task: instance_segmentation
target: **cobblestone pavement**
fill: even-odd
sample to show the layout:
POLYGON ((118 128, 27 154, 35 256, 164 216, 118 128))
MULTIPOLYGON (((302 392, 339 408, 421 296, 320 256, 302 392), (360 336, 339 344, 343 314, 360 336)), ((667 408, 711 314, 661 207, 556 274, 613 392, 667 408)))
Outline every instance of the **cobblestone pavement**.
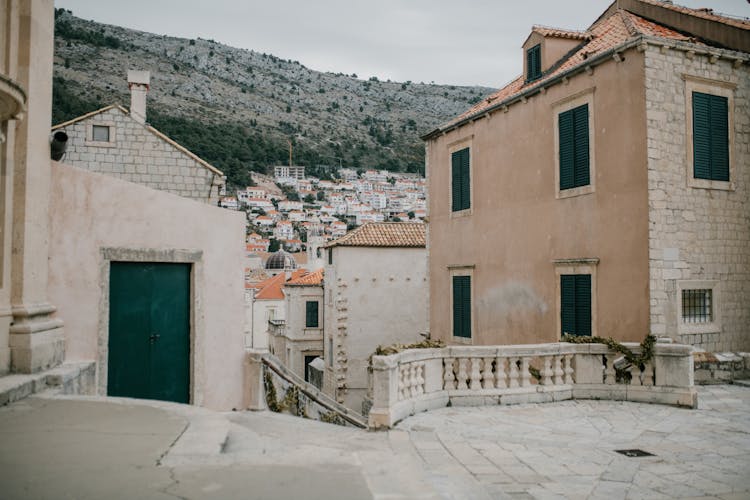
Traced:
POLYGON ((469 408, 446 408, 410 417, 388 432, 368 432, 265 411, 220 413, 185 405, 120 398, 36 396, 0 408, 0 499, 76 498, 203 499, 215 498, 383 500, 446 499, 569 498, 574 499, 697 498, 750 499, 750 387, 728 386, 700 387, 698 411, 657 405, 603 401, 586 401, 469 408), (654 455, 632 459, 614 451, 638 448, 654 455))
POLYGON ((723 385, 699 387, 699 409, 692 410, 656 405, 594 401, 573 401, 551 404, 532 404, 500 407, 446 408, 410 417, 399 424, 394 432, 405 432, 424 463, 432 482, 443 496, 461 498, 461 491, 451 490, 451 477, 471 476, 491 498, 577 499, 590 498, 613 499, 648 499, 695 498, 750 499, 750 387, 723 385), (637 458, 620 455, 615 450, 639 449, 654 455, 637 458))

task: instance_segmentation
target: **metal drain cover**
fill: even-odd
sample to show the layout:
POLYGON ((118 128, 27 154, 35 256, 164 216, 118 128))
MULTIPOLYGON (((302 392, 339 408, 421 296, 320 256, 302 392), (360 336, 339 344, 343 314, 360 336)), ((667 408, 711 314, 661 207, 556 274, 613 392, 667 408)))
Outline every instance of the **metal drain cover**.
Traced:
POLYGON ((640 457, 655 456, 654 454, 638 449, 628 449, 624 450, 615 450, 616 452, 631 458, 640 457))

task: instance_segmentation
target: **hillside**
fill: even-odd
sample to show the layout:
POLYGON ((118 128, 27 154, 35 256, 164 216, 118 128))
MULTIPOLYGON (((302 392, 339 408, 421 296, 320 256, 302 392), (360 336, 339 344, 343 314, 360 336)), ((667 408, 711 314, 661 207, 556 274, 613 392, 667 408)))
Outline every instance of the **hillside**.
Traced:
POLYGON ((297 62, 250 50, 233 48, 210 40, 168 37, 80 19, 68 11, 56 9, 53 122, 58 123, 115 102, 129 105, 126 75, 128 69, 150 70, 151 76, 147 121, 224 171, 233 185, 249 185, 249 171, 266 172, 270 165, 288 163, 289 139, 293 142, 294 162, 325 175, 317 166, 340 165, 356 168, 378 168, 416 172, 423 170, 424 150, 419 134, 464 111, 493 90, 482 87, 464 87, 405 82, 383 82, 374 77, 364 79, 351 75, 316 72, 297 62))

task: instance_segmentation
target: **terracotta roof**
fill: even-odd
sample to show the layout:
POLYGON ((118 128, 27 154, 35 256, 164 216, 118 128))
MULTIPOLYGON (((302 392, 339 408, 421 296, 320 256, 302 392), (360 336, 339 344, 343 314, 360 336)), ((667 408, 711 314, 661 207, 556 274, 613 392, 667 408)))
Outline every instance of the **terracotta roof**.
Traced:
MULTIPOLYGON (((282 272, 260 283, 253 288, 259 289, 254 298, 261 300, 281 300, 285 298, 282 288, 286 281, 286 274, 282 272)), ((290 281, 295 280, 307 274, 307 271, 303 269, 298 269, 291 273, 290 281)))
POLYGON ((552 37, 572 39, 583 40, 589 39, 591 37, 591 33, 587 31, 568 30, 543 26, 539 25, 534 25, 531 30, 546 37, 552 37))
POLYGON ((314 272, 309 273, 299 278, 289 280, 286 285, 298 286, 302 286, 321 285, 323 280, 324 274, 324 269, 320 269, 314 272))
POLYGON ((750 29, 750 20, 732 17, 728 17, 720 14, 714 13, 712 8, 703 8, 695 9, 658 0, 640 0, 641 2, 657 6, 685 14, 700 18, 722 23, 727 25, 746 29, 750 29))
POLYGON ((423 224, 388 222, 382 223, 368 223, 349 232, 340 238, 330 243, 325 247, 345 246, 366 247, 426 247, 426 230, 423 224))
MULTIPOLYGON (((483 100, 461 115, 440 127, 440 129, 448 128, 476 115, 480 115, 487 109, 514 98, 526 91, 535 88, 544 87, 546 82, 575 68, 584 66, 590 59, 615 48, 642 35, 704 45, 701 41, 664 26, 645 19, 619 8, 610 16, 600 20, 586 32, 590 37, 582 41, 577 48, 548 69, 541 78, 527 83, 522 75, 518 77, 498 91, 483 100)), ((567 30, 553 30, 561 32, 574 33, 567 30)), ((431 136, 434 132, 430 132, 425 137, 431 136)), ((542 28, 548 30, 553 28, 542 28)))

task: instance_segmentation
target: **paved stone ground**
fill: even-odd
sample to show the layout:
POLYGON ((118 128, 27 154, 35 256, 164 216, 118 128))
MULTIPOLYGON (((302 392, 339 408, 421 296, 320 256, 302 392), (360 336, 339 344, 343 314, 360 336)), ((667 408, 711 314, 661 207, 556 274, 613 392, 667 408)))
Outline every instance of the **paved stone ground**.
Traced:
POLYGON ((739 386, 699 387, 699 410, 691 410, 655 405, 593 401, 571 401, 553 404, 537 404, 486 408, 447 408, 414 416, 402 422, 397 428, 409 433, 410 440, 433 476, 446 480, 461 467, 477 481, 495 498, 574 499, 585 498, 624 499, 651 498, 655 499, 692 498, 750 499, 750 389, 739 386), (614 452, 623 449, 640 449, 655 455, 650 457, 630 458, 614 452))
POLYGON ((198 408, 168 403, 106 398, 32 397, 0 408, 0 499, 51 498, 155 498, 385 499, 594 498, 697 498, 750 499, 750 388, 738 386, 699 387, 700 409, 692 410, 645 404, 589 401, 479 408, 447 408, 411 417, 389 432, 366 432, 268 412, 217 413, 198 408), (654 457, 628 458, 613 450, 637 448, 653 453, 654 457))

